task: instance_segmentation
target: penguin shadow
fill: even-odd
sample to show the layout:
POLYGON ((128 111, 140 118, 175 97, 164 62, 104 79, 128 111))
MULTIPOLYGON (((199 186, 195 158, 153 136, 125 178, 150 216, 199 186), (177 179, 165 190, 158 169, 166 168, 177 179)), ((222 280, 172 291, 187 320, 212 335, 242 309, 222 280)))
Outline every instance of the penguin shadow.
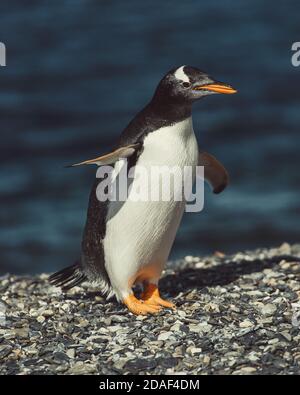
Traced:
POLYGON ((163 277, 160 281, 160 288, 163 294, 166 294, 172 297, 176 297, 181 292, 185 292, 196 289, 200 290, 206 287, 224 286, 233 282, 240 278, 241 276, 257 272, 261 272, 265 269, 270 269, 283 260, 290 262, 300 262, 300 258, 289 255, 279 255, 271 258, 267 258, 263 260, 257 259, 251 261, 243 260, 239 262, 224 262, 213 268, 188 268, 177 271, 173 274, 163 277))

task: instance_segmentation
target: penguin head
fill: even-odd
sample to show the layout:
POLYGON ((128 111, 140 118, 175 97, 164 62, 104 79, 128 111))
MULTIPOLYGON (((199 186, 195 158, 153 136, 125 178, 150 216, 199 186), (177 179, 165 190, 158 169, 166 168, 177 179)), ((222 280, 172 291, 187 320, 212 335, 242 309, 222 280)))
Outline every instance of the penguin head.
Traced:
POLYGON ((216 81, 207 74, 194 67, 188 66, 182 66, 169 71, 160 82, 156 90, 155 97, 166 100, 170 100, 178 102, 192 102, 209 95, 218 93, 231 94, 238 92, 229 85, 216 81))

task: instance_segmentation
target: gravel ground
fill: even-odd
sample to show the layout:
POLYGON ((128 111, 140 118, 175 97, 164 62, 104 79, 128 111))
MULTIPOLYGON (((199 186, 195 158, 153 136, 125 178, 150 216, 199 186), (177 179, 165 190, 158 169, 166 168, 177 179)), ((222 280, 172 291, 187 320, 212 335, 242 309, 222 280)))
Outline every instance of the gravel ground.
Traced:
POLYGON ((218 253, 210 257, 189 257, 169 264, 161 281, 161 293, 176 303, 178 309, 174 312, 167 309, 155 316, 137 317, 126 311, 124 307, 112 301, 106 302, 96 290, 86 285, 77 287, 65 294, 48 284, 46 275, 27 277, 7 275, 0 278, 0 374, 171 374, 175 373, 206 374, 300 374, 300 245, 283 244, 280 248, 253 251, 229 256, 218 253))

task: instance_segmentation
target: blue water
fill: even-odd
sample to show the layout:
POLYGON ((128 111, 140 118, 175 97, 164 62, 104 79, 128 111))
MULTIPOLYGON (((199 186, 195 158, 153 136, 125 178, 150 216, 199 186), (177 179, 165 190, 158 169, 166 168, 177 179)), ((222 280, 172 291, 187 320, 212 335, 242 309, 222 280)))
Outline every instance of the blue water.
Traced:
POLYGON ((200 146, 214 154, 225 164, 231 175, 231 185, 222 195, 214 196, 207 187, 205 208, 202 213, 185 215, 172 252, 172 258, 189 254, 205 254, 219 250, 229 253, 238 249, 274 245, 284 241, 299 242, 300 122, 300 69, 291 66, 291 44, 300 40, 299 1, 246 0, 242 2, 232 1, 138 1, 60 0, 10 1, 0 5, 0 40, 7 46, 7 67, 0 67, 0 120, 1 130, 0 161, 0 272, 29 273, 54 270, 73 262, 79 253, 89 191, 94 178, 94 168, 64 169, 64 165, 89 158, 107 151, 132 117, 149 100, 158 81, 165 72, 177 65, 188 64, 201 68, 219 80, 230 83, 240 91, 238 95, 209 97, 196 104, 194 110, 194 125, 200 146))

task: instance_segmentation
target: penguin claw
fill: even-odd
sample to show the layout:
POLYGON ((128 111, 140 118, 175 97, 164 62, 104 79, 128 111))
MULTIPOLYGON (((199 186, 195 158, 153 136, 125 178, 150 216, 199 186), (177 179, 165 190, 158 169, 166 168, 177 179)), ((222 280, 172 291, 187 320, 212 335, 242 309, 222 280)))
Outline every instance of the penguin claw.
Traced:
POLYGON ((123 300, 124 303, 131 312, 136 315, 147 315, 148 313, 153 314, 154 314, 158 313, 161 309, 161 307, 159 306, 146 303, 143 302, 145 301, 139 300, 132 294, 123 300))
POLYGON ((150 304, 152 305, 164 307, 169 308, 175 309, 176 307, 173 303, 163 299, 159 297, 155 297, 151 299, 145 301, 146 304, 150 304))
POLYGON ((175 309, 176 307, 174 304, 168 301, 161 298, 159 292, 158 288, 156 285, 152 284, 147 284, 144 292, 142 295, 142 299, 146 305, 154 305, 156 306, 170 308, 175 309))

